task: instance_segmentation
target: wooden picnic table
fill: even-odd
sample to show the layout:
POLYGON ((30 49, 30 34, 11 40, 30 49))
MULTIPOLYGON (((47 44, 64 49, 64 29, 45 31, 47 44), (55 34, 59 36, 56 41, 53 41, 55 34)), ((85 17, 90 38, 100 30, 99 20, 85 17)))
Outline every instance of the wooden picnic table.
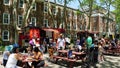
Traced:
POLYGON ((73 68, 74 61, 75 63, 77 60, 81 60, 82 59, 83 61, 83 57, 84 58, 86 54, 83 52, 77 52, 73 51, 72 54, 75 55, 75 58, 70 59, 72 58, 68 58, 68 50, 58 50, 58 55, 53 56, 53 57, 57 63, 58 59, 60 59, 65 60, 70 63, 69 66, 70 64, 70 68, 73 68))
POLYGON ((115 54, 120 55, 120 46, 115 47, 117 48, 110 48, 106 50, 105 54, 115 54))
MULTIPOLYGON (((75 56, 77 60, 81 60, 82 59, 83 61, 83 57, 84 58, 86 54, 83 52, 77 52, 73 51, 72 54, 75 55, 75 56)), ((67 56, 68 50, 58 50, 58 53, 61 54, 65 54, 66 58, 67 56)))

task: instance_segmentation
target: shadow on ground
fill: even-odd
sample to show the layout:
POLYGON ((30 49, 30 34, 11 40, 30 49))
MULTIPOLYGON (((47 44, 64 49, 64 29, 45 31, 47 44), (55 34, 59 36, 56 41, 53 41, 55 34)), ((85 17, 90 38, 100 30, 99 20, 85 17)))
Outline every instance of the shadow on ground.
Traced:
MULTIPOLYGON (((54 64, 58 66, 57 68, 70 68, 70 63, 64 60, 59 59, 57 62, 57 64, 55 61, 48 58, 47 57, 48 62, 51 62, 49 63, 54 64)), ((86 64, 80 61, 78 61, 74 63, 73 66, 73 67, 78 68, 86 68, 86 64)), ((51 66, 53 65, 50 66, 49 64, 47 68, 55 68, 53 66, 55 65, 51 66)))
POLYGON ((102 63, 100 64, 100 68, 120 68, 120 58, 119 60, 120 56, 112 55, 108 56, 110 57, 106 56, 105 58, 107 59, 102 63), (113 58, 114 57, 116 58, 113 58))
MULTIPOLYGON (((105 61, 101 63, 96 64, 97 67, 90 66, 89 68, 92 68, 90 67, 95 68, 120 68, 120 56, 114 56, 108 55, 106 56, 105 54, 105 61)), ((49 62, 52 64, 47 67, 48 68, 69 68, 69 65, 71 65, 67 62, 63 60, 59 60, 56 64, 54 61, 49 60, 49 58, 46 59, 48 59, 48 63, 49 62), (55 65, 58 67, 53 67, 55 65), (54 65, 53 66, 53 64, 54 64, 54 65)), ((72 67, 77 68, 88 68, 86 67, 87 65, 86 64, 80 61, 78 62, 76 62, 72 65, 75 65, 72 67)))

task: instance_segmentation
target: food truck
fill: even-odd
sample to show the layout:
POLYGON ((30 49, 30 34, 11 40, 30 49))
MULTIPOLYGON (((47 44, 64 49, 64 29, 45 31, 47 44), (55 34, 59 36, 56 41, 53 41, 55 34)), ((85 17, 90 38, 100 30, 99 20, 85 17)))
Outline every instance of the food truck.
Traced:
POLYGON ((24 27, 26 28, 22 29, 22 33, 19 33, 19 42, 17 43, 21 46, 26 44, 23 43, 29 43, 30 39, 31 41, 33 37, 34 39, 34 37, 38 39, 39 39, 39 43, 42 43, 44 38, 47 36, 48 36, 48 37, 53 39, 53 41, 57 41, 55 40, 60 36, 58 35, 65 32, 65 30, 64 29, 50 28, 46 28, 32 27, 24 27))

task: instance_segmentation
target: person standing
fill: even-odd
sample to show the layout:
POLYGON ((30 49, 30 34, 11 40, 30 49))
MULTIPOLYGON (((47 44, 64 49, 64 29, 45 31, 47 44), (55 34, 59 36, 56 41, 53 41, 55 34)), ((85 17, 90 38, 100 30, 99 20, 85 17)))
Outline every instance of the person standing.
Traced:
POLYGON ((45 54, 48 50, 49 42, 49 37, 47 35, 44 39, 45 47, 45 54))
POLYGON ((66 47, 64 48, 69 48, 70 42, 70 38, 69 37, 65 37, 65 41, 66 47))
POLYGON ((87 47, 89 50, 91 48, 92 44, 92 37, 90 36, 88 36, 86 41, 87 47))
POLYGON ((104 61, 104 57, 103 52, 104 54, 103 42, 101 40, 98 45, 99 55, 98 59, 100 63, 104 61))
POLYGON ((62 34, 60 34, 60 38, 57 39, 57 48, 58 50, 66 48, 65 47, 65 39, 64 39, 62 34))
POLYGON ((87 35, 86 43, 87 51, 87 59, 86 57, 87 61, 87 67, 89 68, 90 66, 91 61, 91 57, 92 53, 90 52, 92 45, 92 37, 89 35, 87 35))

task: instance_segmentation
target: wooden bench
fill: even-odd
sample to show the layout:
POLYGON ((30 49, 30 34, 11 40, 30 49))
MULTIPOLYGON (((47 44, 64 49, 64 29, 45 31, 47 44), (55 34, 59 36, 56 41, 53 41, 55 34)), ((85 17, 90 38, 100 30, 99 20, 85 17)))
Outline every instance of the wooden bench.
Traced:
POLYGON ((110 49, 106 50, 106 52, 104 53, 109 54, 120 54, 120 48, 116 48, 114 49, 110 49))
POLYGON ((73 68, 74 61, 75 62, 78 60, 74 59, 70 59, 66 57, 57 56, 53 56, 53 58, 55 61, 56 64, 59 58, 60 59, 65 60, 71 64, 69 64, 70 66, 68 67, 73 68))

